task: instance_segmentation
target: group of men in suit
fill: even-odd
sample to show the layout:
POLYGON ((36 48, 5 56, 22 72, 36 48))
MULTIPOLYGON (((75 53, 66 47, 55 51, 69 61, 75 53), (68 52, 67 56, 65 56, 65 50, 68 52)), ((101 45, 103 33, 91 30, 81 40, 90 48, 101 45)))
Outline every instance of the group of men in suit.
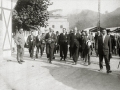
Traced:
MULTIPOLYGON (((88 65, 90 65, 90 56, 93 49, 92 44, 93 40, 93 36, 89 33, 89 34, 84 32, 80 33, 75 26, 74 30, 70 30, 72 31, 68 34, 67 35, 66 30, 67 29, 63 28, 63 32, 59 35, 55 35, 53 32, 53 29, 49 28, 49 32, 45 35, 42 35, 40 30, 37 36, 34 36, 33 32, 31 30, 31 35, 29 35, 27 39, 27 43, 29 47, 29 49, 30 57, 33 58, 34 54, 34 50, 35 46, 37 47, 36 52, 36 58, 38 58, 39 48, 41 51, 40 57, 41 56, 43 55, 44 48, 46 43, 46 52, 49 63, 52 63, 52 59, 54 59, 55 47, 57 45, 59 45, 60 51, 60 57, 61 57, 60 61, 62 60, 66 61, 68 49, 69 47, 70 55, 70 56, 73 60, 75 65, 76 65, 78 60, 79 56, 84 59, 86 64, 88 60, 88 65)), ((97 43, 95 44, 95 48, 97 44, 97 47, 96 52, 97 52, 99 57, 99 61, 100 71, 104 70, 103 69, 103 59, 104 57, 105 61, 107 73, 111 73, 112 72, 110 68, 110 54, 112 54, 111 45, 111 40, 109 35, 107 35, 107 31, 104 29, 102 32, 102 34, 99 34, 96 40, 97 40, 97 43)), ((24 48, 25 40, 24 42, 23 30, 24 29, 20 28, 18 33, 17 33, 15 37, 15 41, 17 45, 17 59, 20 64, 23 62, 24 48)))

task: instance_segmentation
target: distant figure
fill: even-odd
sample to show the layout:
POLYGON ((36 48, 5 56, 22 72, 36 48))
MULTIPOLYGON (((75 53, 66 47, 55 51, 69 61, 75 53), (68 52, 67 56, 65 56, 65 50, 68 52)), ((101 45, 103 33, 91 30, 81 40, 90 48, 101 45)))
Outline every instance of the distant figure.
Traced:
POLYGON ((16 34, 14 38, 15 42, 17 45, 17 60, 19 64, 23 64, 21 63, 24 62, 23 60, 24 52, 24 48, 25 42, 23 32, 23 28, 20 28, 17 34, 16 34))
POLYGON ((117 42, 117 47, 118 45, 117 50, 118 48, 118 54, 120 58, 120 34, 119 34, 117 42))
POLYGON ((56 31, 56 40, 54 53, 58 53, 59 51, 59 46, 58 42, 59 38, 60 34, 59 36, 59 31, 56 31))
POLYGON ((49 32, 47 33, 45 37, 46 43, 46 52, 49 63, 51 64, 53 62, 51 62, 54 56, 54 50, 56 39, 56 38, 55 34, 54 34, 52 29, 50 28, 49 28, 49 32))
POLYGON ((31 35, 29 35, 27 39, 27 43, 29 47, 29 53, 31 58, 33 58, 35 45, 36 45, 36 36, 35 38, 34 33, 35 32, 31 31, 31 35))
POLYGON ((109 56, 110 53, 112 53, 111 48, 111 43, 110 38, 107 34, 106 30, 104 28, 103 33, 103 35, 99 37, 98 38, 98 47, 99 61, 100 71, 104 70, 103 69, 103 58, 104 58, 106 66, 107 73, 111 73, 112 71, 110 69, 109 56))

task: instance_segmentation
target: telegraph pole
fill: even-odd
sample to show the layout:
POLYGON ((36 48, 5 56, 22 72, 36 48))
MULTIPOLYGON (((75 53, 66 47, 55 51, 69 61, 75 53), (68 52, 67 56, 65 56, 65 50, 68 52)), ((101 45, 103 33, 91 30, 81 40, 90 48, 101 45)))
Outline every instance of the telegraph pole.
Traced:
POLYGON ((100 31, 100 0, 98 0, 98 24, 97 28, 99 29, 96 29, 100 31))

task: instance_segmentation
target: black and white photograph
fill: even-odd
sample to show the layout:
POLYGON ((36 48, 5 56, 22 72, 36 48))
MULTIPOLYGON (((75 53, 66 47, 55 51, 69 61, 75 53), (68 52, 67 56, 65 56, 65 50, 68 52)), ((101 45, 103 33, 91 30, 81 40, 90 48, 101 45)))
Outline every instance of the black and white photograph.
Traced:
POLYGON ((0 0, 0 90, 120 90, 120 0, 0 0))

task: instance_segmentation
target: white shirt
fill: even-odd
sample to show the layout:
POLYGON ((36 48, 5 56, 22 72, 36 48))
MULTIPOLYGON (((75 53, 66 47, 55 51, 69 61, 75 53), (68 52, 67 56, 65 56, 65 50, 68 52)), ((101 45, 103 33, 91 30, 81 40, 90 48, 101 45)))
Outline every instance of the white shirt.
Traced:
POLYGON ((104 42, 106 35, 103 35, 103 42, 104 42))
POLYGON ((50 37, 52 33, 49 33, 50 37))

